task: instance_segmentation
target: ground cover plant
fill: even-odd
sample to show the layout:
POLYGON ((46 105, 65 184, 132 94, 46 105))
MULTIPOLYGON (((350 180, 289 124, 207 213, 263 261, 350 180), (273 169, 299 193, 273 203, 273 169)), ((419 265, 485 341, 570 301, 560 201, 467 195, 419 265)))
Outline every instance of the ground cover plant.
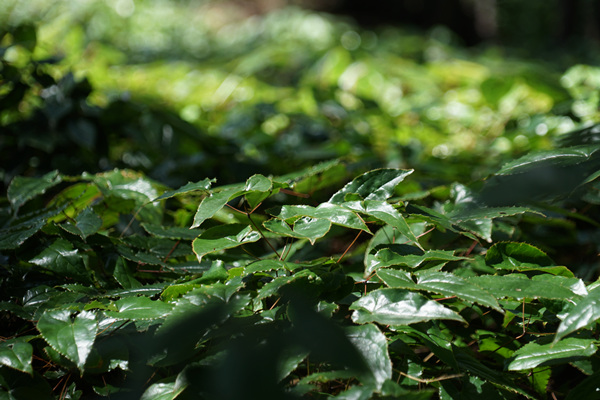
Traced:
POLYGON ((173 24, 135 2, 157 25, 152 41, 124 43, 122 38, 149 33, 136 24, 137 16, 118 26, 121 36, 102 29, 102 18, 123 20, 127 2, 115 2, 117 14, 105 13, 106 5, 81 5, 74 16, 92 23, 85 33, 77 25, 48 21, 38 30, 22 15, 2 32, 0 108, 0 172, 4 186, 0 200, 0 397, 10 399, 238 399, 242 398, 439 399, 563 399, 598 399, 598 239, 599 235, 598 68, 578 64, 561 72, 524 60, 501 62, 491 54, 471 54, 452 44, 451 33, 437 29, 425 37, 392 30, 375 34, 323 15, 290 8, 246 23, 218 33, 191 31, 181 21, 187 9, 175 7, 173 24), (48 37, 60 33, 65 29, 66 58, 50 57, 48 37), (211 45, 201 50, 185 37, 206 34, 211 45), (152 61, 152 53, 182 56, 175 64, 152 61), (159 39, 176 26, 181 30, 168 47, 159 39), (283 27, 298 26, 281 39, 283 27), (198 80, 194 67, 211 79, 198 80), (326 32, 315 41, 315 26, 326 32), (182 92, 182 81, 196 90, 182 92), (114 90, 131 89, 130 97, 114 90), (302 56, 290 57, 300 46, 302 56))

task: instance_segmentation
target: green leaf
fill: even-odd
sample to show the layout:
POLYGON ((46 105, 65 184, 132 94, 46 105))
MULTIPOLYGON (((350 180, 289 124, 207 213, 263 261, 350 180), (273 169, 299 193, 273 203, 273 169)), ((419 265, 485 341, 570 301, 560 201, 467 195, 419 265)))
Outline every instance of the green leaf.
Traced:
POLYGON ((197 229, 191 229, 183 227, 167 226, 154 224, 142 223, 141 225, 147 233, 151 234, 150 235, 162 238, 174 239, 193 240, 203 232, 203 230, 197 229))
POLYGON ((144 296, 139 297, 128 297, 120 299, 115 302, 118 311, 107 311, 106 315, 111 318, 132 320, 136 321, 143 320, 152 320, 164 317, 172 311, 173 305, 157 300, 153 300, 144 296))
POLYGON ((418 241, 418 239, 402 215, 391 205, 384 201, 367 200, 369 201, 356 201, 343 203, 343 206, 351 209, 355 211, 361 212, 371 216, 393 227, 411 242, 422 248, 418 241))
POLYGON ((274 218, 264 222, 263 226, 270 231, 280 235, 302 239, 308 239, 313 245, 316 240, 324 236, 331 229, 331 222, 326 219, 303 217, 294 222, 292 229, 284 220, 274 218))
POLYGON ((172 400, 176 398, 181 392, 185 387, 181 388, 177 392, 175 381, 170 383, 157 383, 150 385, 146 391, 143 394, 140 400, 172 400))
POLYGON ((353 303, 349 308, 356 311, 352 314, 352 320, 357 323, 362 324, 370 322, 376 322, 386 325, 404 325, 436 319, 447 319, 465 322, 463 318, 455 312, 442 306, 436 302, 428 299, 420 294, 406 290, 400 289, 380 289, 369 293, 353 303))
POLYGON ((87 311, 80 312, 73 318, 71 310, 47 310, 41 316, 37 324, 37 327, 42 336, 51 347, 58 352, 71 361, 76 364, 77 368, 83 373, 85 363, 94 343, 96 335, 98 331, 98 324, 96 320, 96 316, 93 312, 87 311))
POLYGON ((579 329, 589 325, 600 319, 600 287, 597 287, 590 291, 588 295, 576 301, 576 305, 570 308, 566 315, 562 316, 562 320, 558 328, 554 339, 554 343, 558 342, 563 337, 579 329))
POLYGON ((376 274, 388 287, 392 288, 413 289, 417 288, 416 284, 413 280, 410 272, 388 268, 385 268, 377 270, 376 274))
POLYGON ((325 219, 334 224, 353 229, 363 230, 367 232, 370 232, 362 218, 355 212, 335 204, 325 203, 321 203, 317 208, 304 205, 286 205, 282 206, 278 213, 274 209, 267 211, 272 215, 289 223, 293 223, 301 217, 308 217, 316 219, 325 219))
POLYGON ((518 274, 509 274, 511 275, 498 276, 487 275, 468 278, 470 282, 485 289, 498 299, 505 298, 513 298, 518 300, 527 299, 555 299, 560 300, 575 299, 579 298, 579 285, 573 287, 573 282, 571 279, 550 275, 546 276, 542 275, 534 276, 531 280, 524 275, 518 274))
POLYGON ((32 365, 33 347, 27 342, 33 337, 17 337, 19 338, 10 339, 0 342, 0 364, 32 375, 33 371, 32 365))
POLYGON ((565 166, 583 163, 595 157, 600 149, 596 144, 588 145, 576 146, 569 148, 563 148, 552 150, 548 150, 532 152, 518 159, 505 164, 496 174, 499 175, 505 175, 521 173, 535 167, 542 165, 552 165, 565 166))
POLYGON ((536 265, 542 267, 548 267, 554 265, 554 262, 542 251, 534 246, 525 243, 509 242, 495 243, 487 252, 485 260, 487 264, 495 268, 499 268, 513 270, 518 270, 522 264, 536 265))
POLYGON ((410 274, 406 272, 388 269, 381 269, 376 273, 388 286, 396 288, 419 290, 424 290, 450 297, 455 296, 460 299, 472 303, 476 303, 486 307, 489 307, 503 313, 495 297, 485 290, 460 277, 450 273, 426 270, 417 274, 418 279, 416 284, 410 277, 410 274))
POLYGON ((374 383, 377 390, 381 390, 383 383, 392 377, 392 363, 388 351, 388 344, 385 335, 373 324, 362 325, 347 327, 345 331, 347 336, 352 344, 359 350, 365 360, 372 375, 367 382, 374 383))
POLYGON ((208 229, 192 242, 193 250, 197 257, 199 262, 201 261, 203 256, 207 254, 236 247, 246 243, 256 242, 261 238, 260 234, 253 230, 251 226, 240 224, 232 224, 228 225, 221 225, 208 229))
POLYGON ((273 182, 268 178, 260 174, 257 174, 247 179, 246 184, 244 190, 248 192, 253 191, 265 192, 271 190, 273 186, 273 182))
MULTIPOLYGON (((405 266, 414 269, 418 268, 428 261, 441 261, 443 262, 465 260, 465 257, 454 256, 454 251, 438 250, 432 250, 422 251, 413 247, 413 249, 406 247, 407 251, 411 251, 418 254, 405 254, 401 255, 389 248, 384 248, 376 252, 375 256, 371 259, 369 264, 365 273, 369 274, 381 268, 393 266, 405 266)), ((405 248, 394 247, 392 248, 395 250, 401 250, 405 248)))
POLYGON ((17 209, 27 201, 43 193, 50 188, 58 184, 62 181, 62 177, 57 170, 50 172, 39 178, 21 177, 15 177, 11 182, 7 191, 7 195, 13 209, 17 209))
POLYGON ((598 346, 595 340, 589 339, 567 338, 556 343, 540 344, 533 342, 528 343, 515 352, 508 366, 508 370, 514 371, 531 369, 541 365, 550 365, 567 363, 575 360, 589 357, 596 353, 598 346))
POLYGON ((80 254, 78 250, 73 248, 72 244, 68 241, 64 239, 57 239, 48 247, 34 258, 29 261, 34 264, 46 268, 46 269, 69 279, 75 279, 81 282, 90 283, 91 281, 90 275, 87 269, 87 256, 80 254))
POLYGON ((101 228, 102 224, 102 218, 98 215, 90 208, 87 208, 77 216, 75 220, 75 225, 69 222, 60 226, 70 233, 80 236, 84 240, 89 236, 97 232, 101 228))
POLYGON ((384 201, 392 196, 397 185, 407 176, 411 174, 414 170, 390 169, 378 169, 367 172, 361 175, 343 187, 330 198, 329 203, 336 204, 341 204, 346 202, 346 196, 358 195, 359 199, 364 200, 375 200, 384 201))
POLYGON ((32 220, 4 229, 0 229, 0 250, 9 250, 18 248, 28 239, 40 230, 45 224, 47 220, 40 218, 38 219, 32 220))
POLYGON ((178 195, 198 191, 206 191, 210 189, 212 183, 216 182, 216 179, 210 179, 206 178, 206 179, 194 183, 190 182, 183 186, 178 189, 164 192, 162 195, 152 200, 152 202, 157 201, 163 200, 174 197, 178 195))
POLYGON ((212 217, 227 204, 228 201, 243 194, 242 186, 236 185, 217 192, 212 192, 209 196, 204 198, 200 204, 194 217, 194 220, 191 228, 197 228, 206 220, 212 217))
POLYGON ((119 257, 115 264, 113 275, 119 284, 125 289, 137 288, 142 286, 142 284, 134 278, 133 273, 127 265, 126 261, 123 257, 119 257))
POLYGON ((487 291, 479 287, 456 275, 444 272, 430 271, 424 271, 417 274, 417 287, 441 294, 445 296, 455 296, 463 300, 492 308, 502 313, 503 311, 494 297, 487 291))

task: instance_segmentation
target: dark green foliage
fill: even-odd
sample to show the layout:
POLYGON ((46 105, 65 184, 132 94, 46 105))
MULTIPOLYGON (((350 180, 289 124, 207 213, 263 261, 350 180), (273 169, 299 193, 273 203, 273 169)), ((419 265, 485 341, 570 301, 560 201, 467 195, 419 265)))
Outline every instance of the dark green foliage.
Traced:
MULTIPOLYGON (((297 59, 296 68, 251 63, 260 47, 236 48, 233 59, 270 84, 297 85, 300 99, 288 92, 253 102, 214 106, 205 122, 186 123, 179 112, 147 99, 112 98, 95 106, 90 81, 55 69, 54 60, 35 61, 36 30, 27 24, 3 32, 3 53, 16 48, 24 57, 11 61, 2 57, 0 158, 5 191, 0 198, 0 398, 25 399, 240 399, 349 398, 364 399, 595 398, 599 371, 597 330, 600 317, 597 261, 599 228, 598 165, 594 96, 588 96, 590 71, 576 68, 564 75, 572 93, 526 69, 473 82, 468 74, 485 69, 473 62, 439 59, 426 65, 393 58, 387 51, 401 42, 383 38, 373 55, 386 69, 404 62, 406 67, 385 90, 401 87, 400 108, 373 88, 344 88, 342 74, 357 71, 378 76, 380 65, 371 65, 361 49, 349 50, 333 43, 297 59), (543 115, 541 104, 567 101, 588 108, 577 117, 589 124, 559 137, 554 149, 543 136, 568 114, 557 108, 543 115), (471 140, 481 133, 481 142, 463 146, 459 139, 471 140), (450 95, 441 100, 436 78, 450 95), (478 113, 499 118, 489 126, 478 113), (300 72, 309 63, 315 73, 300 72)), ((268 48, 279 57, 295 47, 268 48)), ((285 22, 306 18, 290 12, 285 22)), ((348 26, 330 25, 343 35, 348 26)))

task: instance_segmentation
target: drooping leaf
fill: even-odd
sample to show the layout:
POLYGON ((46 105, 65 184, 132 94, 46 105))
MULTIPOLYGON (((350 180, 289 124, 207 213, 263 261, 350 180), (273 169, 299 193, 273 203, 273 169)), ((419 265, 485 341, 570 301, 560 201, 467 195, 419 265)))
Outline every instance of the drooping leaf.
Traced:
POLYGON ((10 339, 0 342, 0 364, 32 375, 33 373, 32 363, 33 349, 32 345, 28 342, 31 337, 17 337, 19 338, 10 339))
POLYGON ((193 251, 197 256, 199 263, 204 255, 215 252, 236 247, 246 243, 256 242, 261 238, 260 234, 252 229, 250 225, 237 224, 221 225, 208 229, 192 242, 193 251))
POLYGON ((79 312, 74 318, 70 310, 62 310, 47 310, 41 316, 37 324, 38 329, 48 344, 55 350, 71 361, 76 364, 77 368, 83 373, 85 363, 90 353, 98 331, 98 325, 95 313, 88 311, 79 312))
POLYGON ((568 311, 566 315, 562 316, 562 320, 558 328, 554 340, 554 344, 567 335, 579 329, 589 325, 600 319, 600 287, 596 287, 595 289, 589 291, 588 295, 576 301, 576 304, 568 311))
POLYGON ((368 200, 366 201, 357 201, 347 202, 343 204, 346 207, 358 212, 361 212, 373 217, 393 227, 401 234, 417 246, 421 248, 417 238, 404 218, 401 213, 397 211, 394 207, 385 201, 368 200))
POLYGON ((363 355, 372 375, 366 382, 373 383, 377 390, 381 390, 383 383, 392 377, 392 365, 388 350, 388 344, 385 336, 374 324, 364 324, 366 325, 353 326, 346 328, 345 332, 351 343, 358 348, 359 352, 363 355))
POLYGON ((407 176, 411 174, 414 170, 388 169, 380 169, 370 171, 359 176, 345 186, 330 198, 329 203, 336 204, 341 204, 347 201, 346 196, 358 195, 359 199, 364 200, 375 200, 384 201, 391 197, 397 185, 407 176))
POLYGON ((369 293, 353 303, 349 308, 356 311, 352 314, 352 320, 357 323, 362 324, 370 322, 376 322, 386 325, 404 325, 436 319, 448 319, 464 322, 464 319, 457 313, 417 293, 401 289, 380 289, 369 293))
POLYGON ((191 228, 197 228, 206 220, 212 217, 220 210, 224 207, 227 202, 233 198, 237 197, 243 193, 243 187, 239 185, 229 187, 220 191, 214 191, 208 197, 204 198, 200 204, 194 217, 194 220, 191 228))
POLYGON ((595 340, 591 339, 567 338, 554 343, 540 344, 533 342, 527 343, 515 352, 507 368, 513 371, 531 369, 541 365, 550 365, 566 363, 572 361, 589 357, 596 353, 598 346, 595 340))
POLYGON ((189 182, 185 185, 175 190, 167 191, 158 197, 152 200, 153 202, 163 200, 174 197, 178 195, 198 191, 206 191, 210 189, 212 183, 216 182, 216 179, 210 179, 206 178, 206 179, 196 182, 189 182))
POLYGON ((21 177, 15 177, 12 181, 7 190, 7 196, 13 209, 17 209, 27 201, 41 194, 45 193, 45 191, 61 182, 63 177, 61 176, 57 170, 50 172, 39 178, 21 177))

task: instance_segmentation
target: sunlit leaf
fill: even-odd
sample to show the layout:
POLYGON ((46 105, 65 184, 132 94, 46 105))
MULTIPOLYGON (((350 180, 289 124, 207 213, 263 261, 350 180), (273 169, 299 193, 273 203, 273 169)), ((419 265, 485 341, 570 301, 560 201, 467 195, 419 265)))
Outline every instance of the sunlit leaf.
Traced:
POLYGON ((12 339, 10 339, 0 342, 0 364, 29 374, 33 374, 32 362, 33 350, 33 346, 27 341, 31 338, 23 337, 12 339))
POLYGON ((414 170, 388 169, 380 169, 368 172, 356 178, 337 192, 330 198, 329 203, 337 204, 341 204, 347 201, 346 196, 353 195, 358 195, 361 200, 375 200, 384 201, 391 197, 397 185, 407 176, 411 174, 414 170))
POLYGON ((173 308, 173 305, 157 300, 151 300, 150 298, 143 296, 138 297, 126 297, 116 301, 115 305, 119 311, 107 311, 106 315, 110 317, 118 319, 141 320, 152 320, 166 316, 173 308))
POLYGON ((381 269, 376 273, 389 287, 416 290, 425 290, 429 292, 440 294, 447 297, 454 296, 470 303, 475 303, 503 312, 494 296, 484 289, 473 284, 465 279, 450 273, 426 270, 417 274, 417 280, 416 284, 410 277, 410 273, 391 269, 381 269))
POLYGON ((204 255, 215 252, 236 247, 246 243, 256 242, 261 238, 260 234, 253 230, 251 226, 239 224, 233 224, 229 225, 220 225, 209 229, 204 232, 197 238, 192 243, 193 250, 200 262, 204 255))
POLYGON ((432 320, 437 319, 448 319, 464 322, 464 319, 457 313, 417 293, 401 289, 380 289, 369 293, 353 303, 349 308, 355 310, 352 316, 352 320, 357 323, 362 324, 370 322, 376 322, 386 325, 403 325, 432 320))
POLYGON ((290 223, 293 223, 301 217, 308 217, 316 219, 324 219, 329 221, 334 224, 354 229, 363 230, 369 232, 369 230, 365 223, 356 212, 334 204, 322 203, 318 207, 314 207, 302 205, 297 206, 293 205, 289 205, 282 206, 278 213, 274 209, 268 211, 273 215, 290 223))
POLYGON ((590 339, 566 338, 555 343, 541 344, 533 342, 528 343, 516 351, 508 365, 508 369, 513 371, 531 369, 541 365, 549 365, 566 363, 578 359, 589 357, 596 353, 598 346, 595 340, 590 339))
POLYGON ((241 186, 234 186, 220 191, 211 193, 208 197, 204 198, 200 204, 194 217, 194 220, 191 228, 197 228, 206 220, 212 217, 227 204, 227 202, 243 193, 241 186))
POLYGON ((517 274, 512 274, 501 276, 483 275, 481 276, 468 278, 469 281, 480 287, 485 289, 498 299, 507 298, 513 298, 519 300, 526 299, 540 299, 540 298, 565 300, 566 299, 576 299, 580 297, 576 292, 579 287, 572 288, 573 283, 570 279, 566 278, 550 276, 557 279, 549 279, 550 277, 537 278, 529 279, 525 275, 517 274))
POLYGON ((557 330, 554 343, 558 342, 563 337, 600 319, 600 289, 598 287, 590 291, 588 295, 576 301, 576 304, 568 311, 566 315, 562 316, 562 320, 557 330))

